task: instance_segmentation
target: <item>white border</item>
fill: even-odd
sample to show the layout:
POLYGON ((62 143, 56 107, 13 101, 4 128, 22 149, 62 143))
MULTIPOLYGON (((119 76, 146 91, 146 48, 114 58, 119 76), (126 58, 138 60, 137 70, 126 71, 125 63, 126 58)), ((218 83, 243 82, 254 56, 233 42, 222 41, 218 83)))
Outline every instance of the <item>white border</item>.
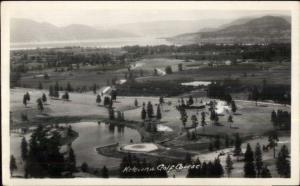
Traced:
POLYGON ((255 1, 251 2, 247 1, 241 2, 235 1, 229 2, 223 1, 209 2, 205 1, 199 2, 192 1, 182 2, 177 1, 159 2, 97 2, 22 2, 1 2, 1 65, 2 113, 2 163, 3 185, 206 185, 210 184, 219 185, 299 185, 299 126, 300 122, 299 117, 299 94, 300 96, 299 87, 299 66, 300 62, 299 55, 299 30, 300 32, 299 21, 300 3, 296 1, 278 2, 255 1), (94 178, 54 179, 10 179, 9 170, 9 106, 10 102, 9 85, 9 22, 10 12, 21 6, 25 6, 38 8, 47 6, 50 9, 66 9, 95 8, 100 7, 104 9, 137 9, 141 10, 152 9, 168 9, 181 10, 185 9, 202 10, 286 10, 291 11, 292 21, 292 110, 291 149, 291 179, 278 178, 262 179, 258 178, 254 179, 238 178, 224 178, 210 179, 206 178, 196 179, 177 178, 161 179, 122 179, 112 178, 108 179, 94 178))

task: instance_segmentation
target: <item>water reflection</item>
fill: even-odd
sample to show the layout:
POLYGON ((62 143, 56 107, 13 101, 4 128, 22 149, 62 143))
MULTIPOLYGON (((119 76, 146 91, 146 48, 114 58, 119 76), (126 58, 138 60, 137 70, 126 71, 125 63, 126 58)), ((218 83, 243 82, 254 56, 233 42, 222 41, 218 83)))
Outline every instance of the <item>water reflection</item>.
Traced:
POLYGON ((79 166, 83 162, 87 162, 89 165, 98 166, 100 167, 106 165, 110 167, 119 166, 120 160, 118 159, 103 156, 98 154, 95 149, 100 146, 103 146, 115 143, 124 144, 129 144, 132 138, 134 143, 141 141, 141 137, 137 131, 126 127, 121 125, 117 125, 108 123, 107 124, 103 123, 93 122, 81 122, 77 123, 70 124, 74 130, 79 133, 79 137, 73 142, 72 146, 76 155, 77 163, 79 166))

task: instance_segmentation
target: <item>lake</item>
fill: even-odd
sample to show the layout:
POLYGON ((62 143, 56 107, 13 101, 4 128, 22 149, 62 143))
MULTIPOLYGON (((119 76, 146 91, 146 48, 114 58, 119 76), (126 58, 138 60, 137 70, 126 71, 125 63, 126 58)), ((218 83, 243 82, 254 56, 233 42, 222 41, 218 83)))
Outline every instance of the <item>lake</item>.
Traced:
POLYGON ((73 46, 88 47, 111 48, 117 48, 125 46, 138 45, 142 46, 153 45, 172 45, 172 43, 171 43, 166 40, 161 38, 147 37, 135 37, 133 38, 122 38, 104 39, 82 40, 62 41, 58 41, 36 42, 32 42, 12 43, 10 44, 11 50, 31 49, 42 48, 48 48, 67 47, 73 46))
POLYGON ((79 122, 71 124, 73 130, 79 133, 78 138, 72 143, 72 147, 74 151, 76 156, 77 166, 82 164, 83 162, 87 162, 89 166, 96 167, 102 167, 105 165, 108 167, 115 167, 120 165, 121 161, 120 159, 112 158, 101 155, 97 153, 96 148, 98 147, 107 145, 119 142, 121 144, 129 144, 131 139, 132 139, 134 143, 140 142, 141 138, 139 134, 136 130, 125 127, 122 131, 115 126, 113 130, 108 124, 102 123, 99 126, 97 122, 79 122))

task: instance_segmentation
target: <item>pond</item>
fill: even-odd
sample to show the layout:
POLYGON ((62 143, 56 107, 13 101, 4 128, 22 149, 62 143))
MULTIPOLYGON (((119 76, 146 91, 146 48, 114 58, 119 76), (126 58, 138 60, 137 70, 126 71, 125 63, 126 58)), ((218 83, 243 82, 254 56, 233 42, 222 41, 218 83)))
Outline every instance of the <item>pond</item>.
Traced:
POLYGON ((139 134, 136 130, 126 127, 122 128, 115 126, 103 123, 99 124, 96 122, 80 122, 71 124, 73 130, 79 133, 78 138, 72 143, 72 147, 75 153, 77 162, 77 166, 82 164, 83 162, 87 162, 89 166, 96 167, 102 167, 105 165, 108 167, 116 167, 120 165, 121 160, 119 159, 103 156, 97 153, 96 148, 98 147, 107 145, 119 142, 121 144, 129 144, 131 139, 132 139, 134 143, 138 143, 141 139, 139 134))
MULTIPOLYGON (((72 147, 75 153, 77 166, 80 166, 85 161, 90 167, 94 167, 101 168, 105 165, 109 168, 110 167, 117 167, 121 164, 121 159, 112 158, 101 155, 97 153, 96 148, 98 147, 107 145, 119 142, 121 145, 129 144, 132 138, 133 143, 137 143, 141 142, 141 138, 139 134, 136 130, 130 128, 124 127, 121 128, 119 127, 103 123, 99 124, 96 122, 79 122, 70 124, 73 130, 79 133, 79 135, 72 144, 72 147)), ((15 133, 11 133, 10 143, 11 153, 16 157, 17 163, 21 163, 20 151, 21 141, 23 136, 15 133)), ((27 133, 25 136, 29 143, 31 133, 27 133)), ((65 124, 61 124, 58 126, 66 126, 65 124)))

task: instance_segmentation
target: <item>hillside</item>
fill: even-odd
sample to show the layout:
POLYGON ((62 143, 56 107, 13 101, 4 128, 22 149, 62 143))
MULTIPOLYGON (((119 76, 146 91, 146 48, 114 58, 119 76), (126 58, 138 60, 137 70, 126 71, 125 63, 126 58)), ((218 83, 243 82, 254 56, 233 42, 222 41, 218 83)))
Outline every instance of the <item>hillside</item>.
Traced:
POLYGON ((119 27, 128 32, 137 34, 142 36, 155 37, 170 37, 185 33, 197 32, 202 29, 207 28, 214 28, 220 26, 225 22, 229 20, 226 19, 201 19, 197 20, 178 20, 160 21, 142 22, 136 23, 132 23, 117 25, 114 28, 118 29, 119 27))
POLYGON ((194 33, 189 33, 176 36, 168 39, 170 41, 174 43, 181 44, 206 43, 247 43, 245 44, 253 43, 289 43, 291 39, 291 25, 286 18, 279 17, 275 16, 265 16, 260 18, 248 19, 242 19, 236 20, 226 26, 222 26, 214 31, 202 31, 194 33))
POLYGON ((137 35, 114 29, 98 29, 85 25, 76 24, 70 25, 63 27, 58 27, 54 25, 47 23, 40 23, 32 20, 26 19, 17 19, 15 18, 11 20, 10 31, 10 42, 37 42, 52 41, 75 40, 98 39, 115 38, 130 37, 134 37, 137 35))

